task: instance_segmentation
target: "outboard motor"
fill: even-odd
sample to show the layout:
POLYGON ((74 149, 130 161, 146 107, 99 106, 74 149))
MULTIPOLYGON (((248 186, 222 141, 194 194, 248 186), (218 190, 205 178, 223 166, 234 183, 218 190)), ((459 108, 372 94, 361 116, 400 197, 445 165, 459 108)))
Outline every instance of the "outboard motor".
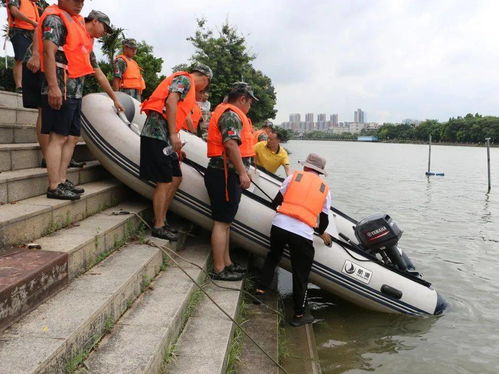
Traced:
POLYGON ((361 220, 355 228, 355 234, 362 248, 374 255, 379 253, 385 263, 390 264, 400 270, 405 271, 413 272, 415 269, 412 263, 407 256, 397 246, 398 242, 401 237, 403 232, 391 218, 388 214, 377 213, 361 220))

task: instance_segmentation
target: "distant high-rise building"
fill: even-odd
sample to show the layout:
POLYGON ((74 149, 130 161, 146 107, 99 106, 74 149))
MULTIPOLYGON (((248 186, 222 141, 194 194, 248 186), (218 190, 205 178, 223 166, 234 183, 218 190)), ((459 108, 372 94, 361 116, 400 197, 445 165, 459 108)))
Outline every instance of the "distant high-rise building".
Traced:
POLYGON ((360 109, 357 109, 354 113, 354 122, 357 123, 364 123, 365 121, 365 112, 360 109))
POLYGON ((337 127, 338 125, 338 114, 333 114, 330 116, 330 120, 333 127, 337 127))
POLYGON ((312 113, 306 113, 305 116, 305 122, 314 122, 314 114, 312 113))
POLYGON ((325 122, 326 120, 326 114, 324 113, 320 113, 322 114, 318 114, 318 117, 317 122, 325 122))
POLYGON ((301 115, 298 113, 293 113, 295 114, 290 114, 289 118, 289 122, 292 123, 299 123, 301 120, 301 115))

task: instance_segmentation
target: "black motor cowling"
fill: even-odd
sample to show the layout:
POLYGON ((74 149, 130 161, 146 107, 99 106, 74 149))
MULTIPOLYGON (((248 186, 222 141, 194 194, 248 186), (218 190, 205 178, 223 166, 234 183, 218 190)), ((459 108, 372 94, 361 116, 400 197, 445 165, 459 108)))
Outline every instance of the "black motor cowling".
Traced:
POLYGON ((403 232, 391 218, 388 214, 378 213, 361 220, 355 227, 355 234, 361 247, 368 252, 375 254, 379 253, 384 262, 397 268, 403 271, 414 271, 414 267, 409 259, 397 246, 398 242, 401 237, 403 232))

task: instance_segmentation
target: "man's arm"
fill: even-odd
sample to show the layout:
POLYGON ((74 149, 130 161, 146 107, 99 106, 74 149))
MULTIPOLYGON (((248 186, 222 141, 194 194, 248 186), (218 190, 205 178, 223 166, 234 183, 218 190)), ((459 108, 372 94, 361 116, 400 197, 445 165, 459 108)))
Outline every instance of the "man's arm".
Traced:
POLYGON ((32 55, 26 64, 27 68, 34 73, 36 73, 40 68, 40 59, 38 47, 38 39, 37 35, 38 29, 38 25, 37 28, 35 28, 33 40, 31 48, 32 48, 32 55))
POLYGON ((94 75, 101 88, 102 88, 113 101, 116 108, 120 111, 124 111, 124 108, 117 98, 115 93, 111 87, 111 86, 107 78, 100 68, 94 68, 94 75))
POLYGON ((288 176, 292 173, 291 172, 290 168, 288 164, 284 164, 286 165, 283 165, 284 171, 285 169, 286 176, 288 176))
POLYGON ((43 40, 44 50, 44 65, 45 75, 48 85, 48 102, 51 108, 58 110, 61 108, 63 101, 62 93, 58 84, 56 70, 56 63, 55 56, 58 49, 57 45, 51 41, 47 40, 43 40))
POLYGON ((188 114, 185 121, 187 125, 188 131, 192 133, 196 133, 192 119, 192 118, 191 114, 188 114))
POLYGON ((170 92, 165 102, 167 118, 169 135, 171 144, 173 148, 173 151, 178 152, 181 148, 181 142, 177 132, 176 131, 176 123, 177 105, 180 98, 180 94, 176 92, 170 92))
POLYGON ((21 12, 17 7, 10 5, 9 4, 9 9, 11 13, 12 16, 16 19, 27 22, 31 24, 36 28, 37 26, 37 22, 30 19, 21 12))
POLYGON ((237 141, 233 139, 230 139, 224 142, 224 146, 225 150, 228 155, 229 159, 235 167, 236 171, 239 176, 241 188, 246 189, 250 187, 251 181, 247 173, 245 166, 244 166, 240 152, 239 145, 237 141))
POLYGON ((119 91, 121 84, 121 79, 116 77, 114 77, 113 80, 112 85, 112 89, 115 91, 119 91))

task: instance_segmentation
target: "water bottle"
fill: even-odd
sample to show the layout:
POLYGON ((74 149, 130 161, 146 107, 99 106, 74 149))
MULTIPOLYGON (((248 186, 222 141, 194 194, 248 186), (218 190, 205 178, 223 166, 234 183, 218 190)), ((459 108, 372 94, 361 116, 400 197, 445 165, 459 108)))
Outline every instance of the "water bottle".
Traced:
POLYGON ((169 145, 163 149, 163 153, 167 156, 171 155, 174 151, 173 150, 173 146, 171 145, 169 145))

